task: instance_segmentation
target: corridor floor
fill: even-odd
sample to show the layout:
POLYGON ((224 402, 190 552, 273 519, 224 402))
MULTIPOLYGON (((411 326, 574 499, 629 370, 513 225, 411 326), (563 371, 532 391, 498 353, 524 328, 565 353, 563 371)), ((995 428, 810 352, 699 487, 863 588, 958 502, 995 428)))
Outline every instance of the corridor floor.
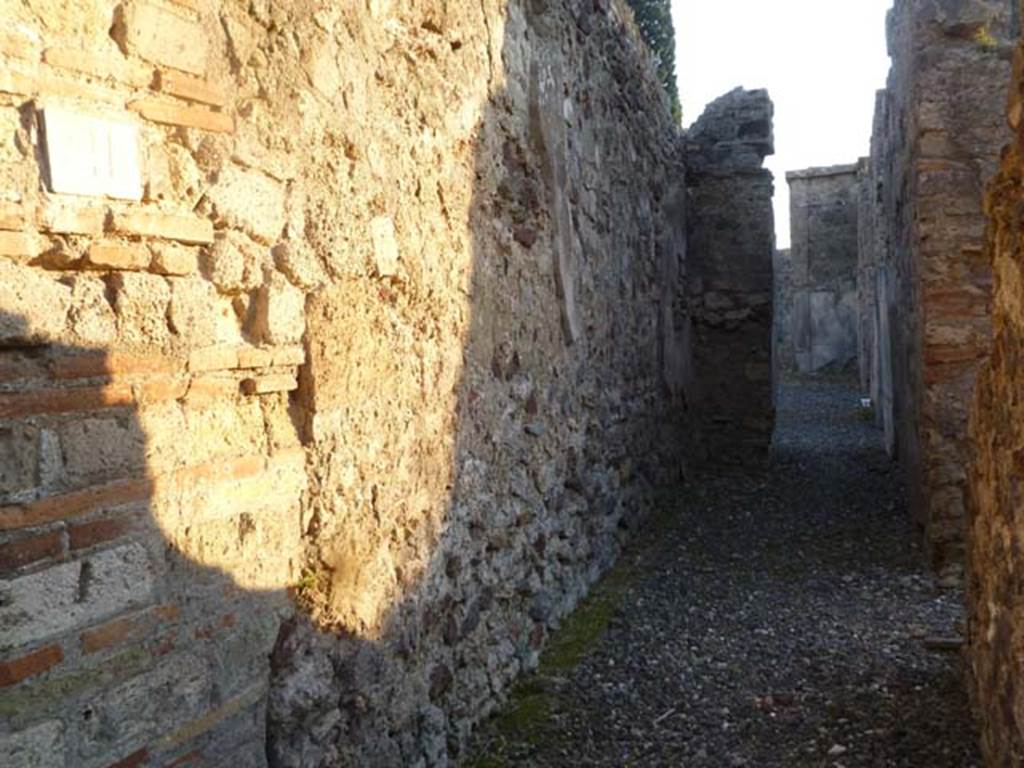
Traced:
POLYGON ((782 394, 772 467, 765 469, 733 469, 695 479, 665 504, 667 510, 551 641, 537 673, 524 680, 505 708, 481 728, 467 765, 482 768, 506 766, 724 766, 969 768, 980 764, 963 684, 960 652, 948 646, 962 620, 959 592, 937 589, 925 572, 896 471, 879 448, 879 434, 858 411, 858 392, 842 384, 789 385, 782 394))

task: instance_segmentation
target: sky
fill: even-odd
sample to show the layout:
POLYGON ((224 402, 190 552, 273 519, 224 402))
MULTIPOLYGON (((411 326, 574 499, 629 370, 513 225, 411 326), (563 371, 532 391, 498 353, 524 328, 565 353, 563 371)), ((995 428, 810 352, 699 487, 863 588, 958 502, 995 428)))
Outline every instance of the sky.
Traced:
POLYGON ((696 120, 709 102, 738 86, 768 89, 775 106, 775 155, 765 163, 775 174, 775 211, 778 248, 789 247, 789 200, 785 172, 810 167, 851 163, 868 154, 876 90, 884 87, 889 65, 885 41, 885 15, 893 0, 671 0, 677 40, 677 72, 685 126, 696 120))

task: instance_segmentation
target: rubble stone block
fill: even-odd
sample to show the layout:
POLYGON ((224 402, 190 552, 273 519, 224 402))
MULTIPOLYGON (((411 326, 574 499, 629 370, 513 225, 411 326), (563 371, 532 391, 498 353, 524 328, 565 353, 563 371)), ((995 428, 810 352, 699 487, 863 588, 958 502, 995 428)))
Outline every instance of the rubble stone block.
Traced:
POLYGON ((20 731, 0 736, 0 764, 20 768, 62 768, 66 765, 64 731, 64 727, 60 720, 50 720, 20 731))
POLYGON ((162 346, 170 337, 168 322, 168 308, 171 298, 171 292, 166 279, 158 276, 137 273, 119 272, 111 276, 111 284, 115 293, 114 308, 117 318, 119 337, 128 344, 162 346))
POLYGON ((133 53, 151 62, 176 68, 197 75, 204 75, 207 67, 208 45, 205 30, 198 22, 161 4, 147 0, 128 0, 123 4, 113 32, 116 40, 127 53, 133 53))
POLYGON ((99 552, 81 560, 60 564, 43 571, 0 581, 0 590, 6 598, 0 608, 0 621, 6 629, 0 641, 0 650, 6 650, 46 639, 71 629, 98 622, 111 615, 131 607, 144 605, 150 600, 153 584, 152 568, 146 551, 140 544, 129 544, 115 549, 99 552))

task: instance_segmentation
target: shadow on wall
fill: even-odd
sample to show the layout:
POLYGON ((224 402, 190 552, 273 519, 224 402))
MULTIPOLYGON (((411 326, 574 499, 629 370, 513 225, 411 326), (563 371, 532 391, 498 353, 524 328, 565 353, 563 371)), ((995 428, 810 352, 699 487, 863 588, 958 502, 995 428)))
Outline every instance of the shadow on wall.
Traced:
MULTIPOLYGON (((532 666, 548 632, 615 558, 623 541, 643 517, 648 489, 679 475, 686 351, 677 327, 684 253, 684 190, 668 120, 642 113, 653 102, 632 41, 603 17, 620 11, 600 2, 569 10, 540 2, 503 4, 494 0, 475 12, 404 9, 404 20, 433 54, 404 64, 401 50, 383 54, 396 73, 417 67, 421 83, 467 64, 490 74, 487 86, 428 105, 429 91, 413 94, 415 121, 381 128, 380 152, 401 152, 429 131, 449 153, 412 158, 416 178, 394 179, 394 193, 380 196, 372 229, 377 257, 375 274, 342 276, 306 300, 305 365, 297 393, 267 392, 238 369, 208 376, 151 354, 77 349, 50 343, 49 319, 61 305, 19 296, 30 313, 0 315, 9 347, 0 366, 1 507, 0 512, 0 765, 230 765, 234 766, 445 765, 516 674, 532 666), (446 141, 453 119, 467 127, 467 140, 446 141)), ((377 83, 395 95, 408 89, 377 83)))
MULTIPOLYGON (((504 17, 502 54, 490 60, 489 99, 478 108, 474 139, 457 150, 454 166, 472 167, 472 184, 460 187, 441 174, 423 176, 420 196, 439 200, 421 260, 370 291, 364 281, 337 284, 309 303, 309 356, 300 394, 308 443, 315 445, 312 535, 315 583, 303 594, 308 610, 284 626, 275 654, 270 717, 270 752, 274 765, 442 765, 458 753, 473 723, 491 711, 514 676, 533 666, 547 634, 616 558, 624 540, 645 514, 648 490, 680 472, 685 353, 675 327, 684 247, 684 189, 673 138, 658 121, 640 120, 636 61, 589 2, 569 16, 563 7, 533 1, 490 16, 491 35, 504 17), (455 264, 437 256, 456 253, 455 264)), ((450 36, 452 18, 435 20, 450 36)))

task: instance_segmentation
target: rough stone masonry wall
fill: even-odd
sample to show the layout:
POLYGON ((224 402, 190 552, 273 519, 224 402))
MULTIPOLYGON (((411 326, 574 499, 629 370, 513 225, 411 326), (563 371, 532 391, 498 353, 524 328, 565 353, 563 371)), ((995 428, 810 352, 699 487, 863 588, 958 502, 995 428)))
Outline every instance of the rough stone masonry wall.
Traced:
POLYGON ((712 102, 687 135, 687 184, 689 189, 687 282, 689 323, 691 328, 693 362, 688 395, 694 417, 695 459, 744 460, 767 454, 774 423, 774 403, 772 359, 773 260, 775 252, 772 173, 762 167, 764 158, 773 153, 773 106, 766 91, 737 89, 712 102))
POLYGON ((858 337, 857 277, 859 188, 855 164, 824 168, 814 168, 786 173, 791 195, 791 219, 790 278, 789 295, 784 299, 788 305, 789 331, 776 364, 781 373, 813 374, 823 370, 844 371, 856 361, 858 337))
MULTIPOLYGON (((982 209, 982 190, 994 172, 1004 135, 1002 114, 1009 69, 1010 40, 1016 37, 1018 25, 1015 3, 1010 0, 899 0, 889 15, 889 48, 892 64, 885 100, 884 119, 876 120, 871 166, 880 193, 877 238, 886 248, 875 261, 884 286, 877 291, 880 317, 888 326, 878 343, 892 358, 892 420, 901 464, 907 472, 911 505, 922 529, 932 563, 946 578, 957 579, 963 558, 967 404, 979 365, 989 351, 991 271, 982 254, 985 221, 982 209)), ((888 395, 883 391, 880 398, 888 409, 888 395)))
POLYGON ((7 766, 266 765, 445 765, 517 672, 532 665, 547 633, 609 563, 644 510, 645 491, 678 465, 680 396, 687 357, 677 318, 685 223, 682 158, 665 99, 627 11, 619 1, 290 2, 191 0, 33 0, 3 7, 0 53, 0 764, 7 766))
POLYGON ((1024 503, 1024 314, 1024 245, 1021 226, 1021 205, 1024 200, 1024 119, 1024 48, 1016 48, 1008 108, 1012 142, 1003 152, 1001 170, 989 188, 985 207, 990 220, 985 250, 994 270, 993 341, 991 356, 979 372, 970 423, 972 451, 969 479, 970 544, 969 555, 970 652, 972 693, 982 728, 982 743, 988 766, 1015 766, 1024 762, 1024 680, 1022 591, 1024 587, 1024 527, 1020 516, 1024 503))

